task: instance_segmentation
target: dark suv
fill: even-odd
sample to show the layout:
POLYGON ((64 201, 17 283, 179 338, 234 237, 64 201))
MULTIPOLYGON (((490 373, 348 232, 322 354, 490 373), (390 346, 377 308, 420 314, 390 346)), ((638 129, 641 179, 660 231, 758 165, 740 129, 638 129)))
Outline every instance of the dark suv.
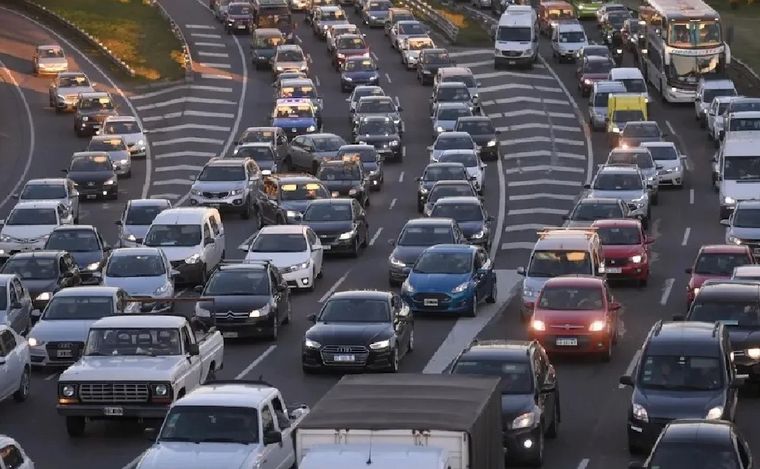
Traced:
POLYGON ((103 92, 89 92, 87 93, 80 93, 78 99, 76 106, 74 129, 77 136, 82 137, 96 134, 107 117, 119 115, 109 93, 103 92))
POLYGON ((736 376, 730 356, 730 343, 727 329, 721 323, 687 322, 666 322, 658 321, 649 332, 633 372, 620 378, 621 384, 633 387, 627 425, 629 451, 634 453, 651 448, 665 426, 672 420, 686 418, 733 421, 738 397, 738 388, 742 380, 736 376))
POLYGON ((507 457, 523 460, 538 467, 543 463, 544 437, 553 438, 557 437, 560 420, 560 397, 557 377, 555 370, 542 346, 536 341, 503 340, 481 341, 476 340, 457 357, 450 370, 450 374, 485 375, 501 377, 503 441, 507 457))

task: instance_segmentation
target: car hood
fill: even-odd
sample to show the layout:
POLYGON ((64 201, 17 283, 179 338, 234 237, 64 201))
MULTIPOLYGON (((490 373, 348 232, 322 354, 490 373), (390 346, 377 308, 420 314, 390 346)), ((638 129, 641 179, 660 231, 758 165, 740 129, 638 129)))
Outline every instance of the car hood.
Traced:
POLYGON ((161 246, 159 247, 164 253, 169 261, 182 261, 199 252, 199 246, 161 246))
POLYGON ((142 469, 165 469, 169 467, 181 467, 185 469, 206 469, 212 467, 223 467, 229 469, 240 469, 255 466, 255 460, 261 451, 249 445, 234 443, 202 443, 198 444, 190 442, 159 442, 149 449, 140 460, 137 468, 142 469))
POLYGON ((159 275, 160 276, 142 277, 110 277, 106 276, 103 280, 103 286, 118 287, 124 289, 130 296, 153 296, 155 291, 166 284, 167 280, 165 276, 159 275))
POLYGON ((125 381, 129 381, 138 376, 143 381, 166 381, 171 379, 171 375, 180 370, 185 357, 180 355, 174 356, 161 356, 153 357, 141 355, 142 356, 84 356, 60 375, 59 381, 117 381, 121 379, 114 379, 117 375, 125 381))
POLYGON ((82 93, 90 93, 95 91, 93 87, 87 86, 82 87, 75 87, 57 88, 57 95, 68 96, 76 96, 82 93))
POLYGON ((630 202, 636 199, 640 198, 644 195, 644 191, 640 190, 627 191, 623 190, 599 190, 593 189, 588 195, 589 198, 611 198, 624 200, 626 202, 630 202))
POLYGON ((416 291, 431 292, 441 292, 450 293, 456 287, 470 280, 470 273, 460 274, 430 274, 418 273, 413 270, 410 274, 408 280, 409 284, 413 286, 416 291))
POLYGON ((346 221, 330 221, 314 222, 310 221, 304 222, 307 226, 311 227, 314 232, 318 235, 336 235, 350 231, 353 227, 352 221, 348 220, 346 221))
POLYGON ((49 320, 44 318, 38 321, 29 333, 29 337, 33 337, 41 342, 57 341, 70 342, 84 342, 87 337, 90 327, 97 320, 49 320))
POLYGON ((477 145, 482 147, 486 147, 488 142, 496 139, 496 134, 469 134, 473 140, 477 145))
POLYGON ((275 66, 280 67, 284 69, 300 69, 305 66, 307 65, 306 61, 302 61, 298 60, 300 61, 278 61, 275 66))
POLYGON ((227 192, 233 190, 243 189, 245 185, 244 181, 197 181, 192 185, 192 189, 205 192, 227 192))
MULTIPOLYGON (((631 147, 640 146, 641 143, 650 142, 660 142, 662 139, 658 137, 621 137, 620 141, 621 145, 624 143, 631 147)), ((640 168, 643 173, 645 170, 640 168)))
POLYGON ((252 20, 251 15, 245 14, 232 14, 228 13, 227 16, 228 19, 237 20, 252 20))
POLYGON ((367 10, 367 14, 371 17, 375 17, 375 19, 383 19, 388 17, 390 13, 386 10, 367 10))
POLYGON ((559 43, 558 50, 567 51, 577 51, 589 44, 585 41, 581 42, 569 42, 559 43))
POLYGON ((716 406, 725 405, 726 399, 724 390, 708 391, 688 391, 649 389, 637 388, 633 396, 633 401, 644 406, 647 411, 649 418, 670 419, 704 419, 710 409, 716 406))
POLYGON ((101 262, 104 257, 102 251, 87 251, 85 252, 70 252, 80 270, 82 270, 90 264, 97 262, 101 262))
POLYGON ((67 65, 67 59, 64 57, 51 57, 47 58, 38 58, 38 62, 39 64, 48 65, 67 65))
POLYGON ((58 226, 56 225, 5 225, 0 231, 3 235, 10 236, 17 239, 37 239, 43 236, 48 235, 58 226))
POLYGON ((396 134, 382 135, 368 135, 357 135, 356 139, 365 142, 369 144, 381 143, 394 141, 398 141, 400 137, 396 134))
POLYGON ((403 262, 408 265, 414 264, 423 251, 430 246, 402 246, 398 245, 400 246, 396 246, 391 255, 396 259, 403 262))
POLYGON ((393 332, 392 326, 387 323, 325 323, 321 322, 314 325, 306 331, 306 337, 323 345, 367 345, 373 342, 385 339, 392 336, 393 332))
POLYGON ((133 145, 137 143, 141 140, 143 140, 143 144, 145 139, 145 138, 143 134, 138 132, 139 133, 123 134, 119 134, 127 145, 129 146, 133 145))
POLYGON ((87 110, 77 109, 77 116, 93 116, 100 117, 111 116, 115 116, 119 113, 114 109, 99 109, 87 110))
POLYGON ((286 210, 296 211, 302 213, 306 210, 310 202, 309 200, 289 200, 287 201, 281 201, 280 206, 286 210))
MULTIPOLYGON (((81 184, 79 185, 89 182, 102 183, 114 177, 114 173, 110 171, 72 171, 67 174, 67 177, 76 183, 81 184)), ((87 188, 86 184, 84 187, 87 188)))
POLYGON ((373 117, 377 116, 386 117, 393 119, 394 121, 399 119, 398 113, 394 112, 363 112, 359 113, 354 113, 354 121, 357 122, 362 118, 367 117, 373 117))
POLYGON ((227 296, 203 295, 206 297, 213 297, 213 308, 211 302, 199 302, 197 306, 202 306, 206 309, 210 309, 216 313, 248 311, 261 308, 269 304, 271 297, 268 295, 231 295, 227 296))
POLYGON ((581 325, 585 327, 589 325, 594 319, 600 319, 605 317, 605 311, 601 309, 599 310, 552 310, 535 307, 534 317, 542 320, 548 325, 581 325))
POLYGON ((628 257, 636 255, 640 255, 644 252, 640 245, 602 245, 603 252, 604 258, 619 258, 628 257))
POLYGON ((23 286, 30 292, 30 296, 34 299, 38 294, 45 292, 55 292, 58 288, 58 283, 57 279, 23 279, 23 286))
POLYGON ((305 262, 310 258, 307 252, 270 253, 258 252, 249 252, 246 256, 246 261, 257 260, 270 260, 276 267, 280 268, 298 264, 305 262))
POLYGON ((443 128, 446 131, 453 131, 454 128, 456 124, 456 120, 436 119, 434 122, 434 126, 443 128))
POLYGON ((535 297, 540 292, 544 285, 551 277, 530 277, 526 276, 523 281, 523 289, 532 289, 535 293, 535 297))
POLYGON ((682 165, 680 161, 680 160, 673 159, 670 159, 666 160, 654 160, 656 165, 661 167, 663 169, 680 168, 682 165))
POLYGON ((518 416, 530 411, 535 407, 535 402, 532 394, 502 394, 501 399, 502 425, 507 426, 518 416))
POLYGON ((588 227, 593 223, 593 221, 583 220, 569 220, 564 223, 563 227, 571 227, 575 228, 588 227))
POLYGON ((277 118, 272 120, 272 125, 276 127, 291 128, 296 128, 309 127, 315 124, 315 119, 311 117, 305 117, 303 118, 297 117, 293 118, 277 118))
POLYGON ((362 55, 369 54, 369 48, 359 49, 345 48, 347 49, 336 48, 336 53, 345 55, 346 56, 358 56, 362 55))
POLYGON ((368 71, 364 70, 358 70, 356 71, 346 71, 342 72, 344 77, 348 77, 354 79, 365 80, 375 76, 379 75, 377 71, 371 70, 368 71))
POLYGON ((728 234, 735 237, 739 238, 743 240, 756 240, 760 239, 760 228, 731 227, 728 234))
POLYGON ((736 200, 748 200, 757 198, 757 195, 760 190, 760 180, 750 180, 741 182, 734 180, 723 180, 721 183, 721 195, 730 197, 736 200))
POLYGON ((458 225, 463 234, 468 237, 484 229, 484 221, 466 221, 464 222, 458 222, 458 225))

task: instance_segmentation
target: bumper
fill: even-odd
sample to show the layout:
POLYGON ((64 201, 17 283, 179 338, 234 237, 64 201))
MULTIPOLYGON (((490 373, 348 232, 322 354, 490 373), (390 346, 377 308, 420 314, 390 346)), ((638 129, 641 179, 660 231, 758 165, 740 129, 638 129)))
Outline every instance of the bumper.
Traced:
POLYGON ((616 262, 614 266, 607 266, 606 269, 607 279, 643 280, 647 279, 649 275, 649 266, 648 262, 634 263, 630 262, 626 259, 625 261, 616 262))
POLYGON ((203 278, 203 265, 200 261, 193 264, 188 264, 183 261, 172 261, 171 264, 173 269, 178 271, 180 273, 175 278, 175 283, 200 284, 203 278))
POLYGON ((315 122, 311 127, 313 127, 316 129, 313 131, 309 131, 307 130, 309 127, 296 127, 280 126, 286 134, 287 138, 290 140, 300 135, 304 135, 316 132, 317 126, 315 122))
POLYGON ((304 348, 302 352, 302 364, 303 368, 313 370, 335 370, 350 371, 381 370, 386 369, 391 366, 392 355, 389 348, 383 351, 372 351, 360 353, 348 354, 355 360, 342 362, 335 361, 336 354, 329 353, 314 349, 310 349, 304 348))
POLYGON ((669 86, 665 86, 667 87, 663 87, 662 92, 664 97, 668 102, 675 103, 693 103, 695 99, 696 95, 696 90, 682 90, 669 86))
POLYGON ((370 17, 365 17, 365 21, 368 26, 373 27, 384 27, 386 18, 378 17, 372 18, 374 17, 368 16, 370 17))
POLYGON ((396 282, 403 282, 408 276, 411 270, 411 265, 403 267, 400 267, 392 265, 389 268, 389 280, 396 282))
POLYGON ((146 146, 146 145, 133 145, 129 147, 130 156, 133 157, 145 157, 147 153, 146 146))
POLYGON ((250 23, 246 22, 236 22, 232 23, 228 22, 225 24, 225 28, 232 32, 248 32, 252 29, 250 23))
POLYGON ((244 210, 245 207, 244 202, 244 195, 242 194, 237 195, 224 198, 208 198, 201 196, 191 195, 190 200, 190 206, 200 206, 216 208, 222 210, 244 210))
POLYGON ((293 272, 280 272, 283 278, 287 283, 290 288, 304 289, 311 288, 314 284, 313 271, 312 273, 311 267, 293 272))
POLYGON ((534 56, 520 56, 516 57, 510 56, 506 56, 502 55, 494 55, 494 62, 496 66, 503 65, 517 65, 521 66, 530 64, 534 62, 534 56))
POLYGON ((45 247, 45 241, 41 242, 31 243, 18 243, 6 242, 0 243, 0 257, 6 258, 20 252, 27 252, 41 250, 45 247))
POLYGON ((55 105, 56 109, 60 111, 72 111, 76 109, 76 102, 77 102, 76 98, 72 99, 68 99, 61 100, 60 98, 56 98, 55 105))
POLYGON ((346 77, 341 77, 341 86, 346 89, 352 89, 360 85, 378 85, 379 81, 379 77, 375 77, 367 79, 357 79, 346 77))
POLYGON ((97 285, 101 283, 102 278, 100 270, 95 271, 91 271, 84 269, 80 269, 80 273, 81 281, 83 285, 97 285))
POLYGON ((105 415, 105 409, 114 406, 100 405, 68 404, 66 405, 58 405, 57 410, 59 415, 77 417, 86 417, 94 419, 125 419, 135 418, 158 419, 164 418, 169 408, 169 405, 137 405, 133 404, 127 405, 119 405, 114 407, 122 410, 122 415, 117 417, 105 415))
POLYGON ((487 146, 481 147, 480 153, 479 155, 481 159, 488 159, 493 160, 498 159, 499 153, 499 146, 497 141, 497 145, 491 146, 487 146))
POLYGON ((658 174, 658 183, 661 185, 674 185, 678 186, 683 184, 683 171, 672 171, 674 172, 669 172, 661 174, 658 174))
POLYGON ((737 374, 748 375, 751 382, 760 382, 760 362, 755 361, 745 355, 743 356, 736 356, 734 363, 737 374))
POLYGON ((118 184, 112 184, 107 186, 93 187, 85 186, 87 187, 78 186, 79 195, 80 199, 94 199, 102 197, 112 196, 116 196, 118 193, 118 184))
POLYGON ((461 314, 471 310, 474 297, 471 291, 456 294, 436 292, 417 292, 410 294, 402 291, 402 298, 414 312, 429 313, 461 314))
POLYGON ((271 335, 273 328, 273 319, 271 315, 259 318, 251 318, 240 320, 227 320, 223 317, 216 317, 215 324, 222 334, 225 339, 234 338, 265 337, 271 335))
POLYGON ((579 5, 576 9, 576 15, 579 19, 584 18, 582 19, 591 18, 596 18, 596 14, 599 7, 593 6, 589 6, 579 5))
POLYGON ((532 455, 535 450, 536 444, 539 438, 540 427, 529 428, 514 430, 505 430, 503 433, 503 446, 506 452, 506 456, 508 460, 522 460, 532 455), (531 448, 526 448, 527 445, 531 448))
POLYGON ((88 133, 95 134, 102 127, 102 123, 95 120, 90 120, 86 121, 79 121, 76 127, 79 133, 88 133))
POLYGON ((578 333, 573 333, 569 331, 565 334, 555 334, 556 330, 552 330, 545 334, 537 334, 532 332, 530 335, 531 340, 536 340, 543 345, 547 352, 557 354, 588 354, 608 351, 610 340, 609 332, 605 331, 596 333, 591 333, 587 332, 583 329, 577 329, 578 333))
POLYGON ((127 160, 127 163, 120 163, 116 166, 115 167, 115 174, 119 176, 123 176, 127 175, 131 173, 131 161, 127 160))
POLYGON ((351 252, 353 249, 354 243, 356 239, 356 235, 355 235, 348 239, 340 239, 336 237, 331 237, 331 239, 324 239, 320 238, 325 253, 344 253, 351 252))
POLYGON ((561 60, 565 60, 574 62, 577 58, 577 51, 555 51, 556 56, 561 60))

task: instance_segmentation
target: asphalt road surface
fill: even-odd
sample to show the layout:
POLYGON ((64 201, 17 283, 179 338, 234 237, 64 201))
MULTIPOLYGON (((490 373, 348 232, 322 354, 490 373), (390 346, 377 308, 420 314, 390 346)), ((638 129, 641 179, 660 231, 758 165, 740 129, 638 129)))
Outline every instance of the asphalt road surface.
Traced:
MULTIPOLYGON (((542 38, 542 62, 532 70, 493 70, 491 49, 465 50, 450 48, 459 64, 471 67, 480 82, 484 108, 500 129, 503 159, 488 164, 485 188, 486 207, 501 227, 492 251, 498 271, 500 296, 496 304, 481 308, 476 319, 420 317, 416 322, 416 349, 401 365, 402 372, 440 372, 473 337, 524 338, 524 327, 518 319, 516 266, 525 265, 539 227, 558 225, 596 166, 605 161, 609 149, 604 133, 590 133, 585 123, 586 102, 577 91, 574 65, 553 63, 547 42, 542 38)), ((630 390, 618 387, 618 377, 625 373, 653 322, 685 311, 686 268, 702 244, 723 241, 723 228, 718 223, 718 200, 710 185, 710 158, 715 150, 694 121, 692 107, 667 105, 654 100, 651 115, 688 156, 687 185, 681 190, 665 190, 653 212, 652 235, 656 238, 650 282, 644 289, 615 284, 614 293, 624 306, 623 333, 610 364, 583 359, 557 360, 563 416, 558 439, 548 442, 545 467, 555 469, 628 467, 625 429, 630 390)), ((253 70, 248 61, 248 36, 227 36, 202 2, 161 0, 190 42, 194 66, 193 82, 166 89, 145 91, 118 99, 122 114, 137 113, 151 133, 151 155, 147 161, 134 161, 133 178, 120 182, 119 201, 84 203, 80 223, 96 225, 110 242, 116 241, 115 221, 127 200, 144 196, 165 197, 182 204, 193 176, 208 158, 227 151, 238 132, 248 126, 267 125, 273 102, 270 72, 253 70)), ((388 289, 386 261, 390 245, 407 219, 416 217, 415 179, 426 165, 432 130, 428 114, 430 88, 422 88, 403 66, 381 30, 363 29, 381 68, 382 86, 403 105, 405 161, 385 166, 385 187, 373 195, 369 216, 371 243, 358 259, 330 258, 314 292, 293 295, 294 321, 282 330, 278 341, 226 341, 225 367, 219 378, 264 378, 280 388, 289 403, 313 404, 338 380, 338 375, 305 376, 300 369, 300 350, 307 319, 333 291, 358 288, 388 289)), ((29 178, 59 176, 73 152, 82 150, 88 141, 75 137, 71 115, 58 115, 47 106, 48 79, 31 75, 31 55, 36 43, 62 42, 74 68, 84 70, 102 88, 120 94, 98 68, 50 30, 5 9, 0 11, 0 124, 0 215, 5 216, 12 205, 11 195, 19 183, 29 178)), ((40 469, 87 466, 107 469, 129 467, 149 444, 138 425, 103 423, 89 425, 86 438, 70 439, 55 409, 57 371, 35 372, 30 400, 20 405, 10 401, 0 403, 0 432, 17 438, 40 469)), ((311 73, 325 102, 324 130, 350 138, 346 95, 340 91, 339 77, 331 67, 324 43, 315 39, 307 25, 299 25, 298 35, 312 62, 311 73)), ((750 396, 741 399, 737 420, 756 453, 760 455, 760 434, 752 425, 760 416, 760 405, 750 396)), ((227 259, 242 258, 237 246, 252 234, 251 224, 233 216, 226 216, 227 259)), ((590 38, 598 38, 594 24, 587 23, 590 38)))

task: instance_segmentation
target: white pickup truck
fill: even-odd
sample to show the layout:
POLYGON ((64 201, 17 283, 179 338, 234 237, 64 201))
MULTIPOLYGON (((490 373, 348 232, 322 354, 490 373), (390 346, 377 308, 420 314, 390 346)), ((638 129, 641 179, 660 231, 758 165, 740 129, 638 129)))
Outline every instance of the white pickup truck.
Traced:
POLYGON ((128 315, 103 318, 91 325, 82 357, 59 376, 58 385, 58 413, 66 417, 66 428, 70 436, 82 436, 87 419, 133 419, 144 420, 163 419, 172 403, 207 381, 214 380, 215 372, 223 367, 224 342, 221 335, 214 327, 207 331, 196 331, 185 317, 169 315, 128 315))
POLYGON ((288 411, 278 389, 260 381, 219 381, 198 388, 178 401, 170 408, 157 439, 152 447, 145 452, 137 463, 136 469, 164 469, 171 468, 194 469, 237 469, 244 468, 267 469, 289 469, 295 465, 295 451, 292 433, 309 411, 309 407, 301 406, 288 411))

